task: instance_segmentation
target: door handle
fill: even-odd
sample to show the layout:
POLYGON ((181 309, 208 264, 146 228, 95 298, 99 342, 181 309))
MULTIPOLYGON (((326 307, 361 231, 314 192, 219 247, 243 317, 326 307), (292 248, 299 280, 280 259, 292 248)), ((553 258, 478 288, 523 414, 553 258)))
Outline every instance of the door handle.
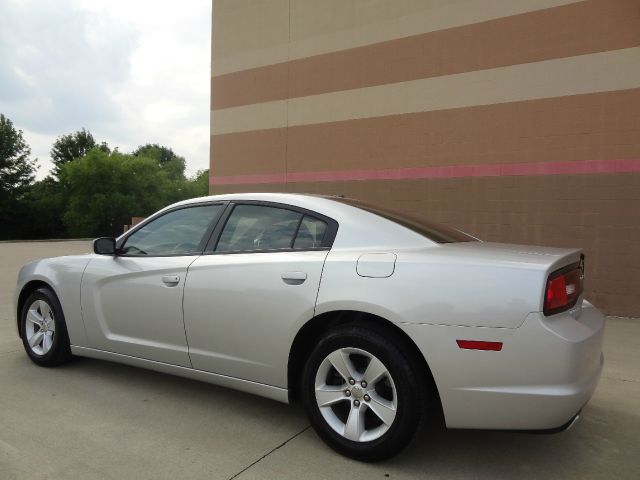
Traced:
POLYGON ((175 286, 179 283, 180 279, 180 277, 176 275, 164 275, 166 276, 162 276, 162 282, 168 286, 175 286))
POLYGON ((290 272, 286 272, 282 273, 281 277, 284 282, 289 285, 299 285, 305 282, 307 275, 305 272, 297 271, 292 271, 290 272))

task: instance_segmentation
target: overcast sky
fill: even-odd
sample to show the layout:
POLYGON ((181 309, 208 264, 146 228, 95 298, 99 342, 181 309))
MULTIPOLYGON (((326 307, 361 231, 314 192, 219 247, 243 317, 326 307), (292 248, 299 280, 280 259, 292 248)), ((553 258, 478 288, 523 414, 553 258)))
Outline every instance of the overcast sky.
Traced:
POLYGON ((188 174, 208 167, 210 83, 210 36, 211 0, 0 0, 0 111, 22 130, 41 166, 37 178, 45 177, 51 167, 49 152, 56 137, 83 128, 90 130, 97 141, 104 141, 126 153, 145 143, 158 143, 171 147, 176 153, 186 157, 188 174))

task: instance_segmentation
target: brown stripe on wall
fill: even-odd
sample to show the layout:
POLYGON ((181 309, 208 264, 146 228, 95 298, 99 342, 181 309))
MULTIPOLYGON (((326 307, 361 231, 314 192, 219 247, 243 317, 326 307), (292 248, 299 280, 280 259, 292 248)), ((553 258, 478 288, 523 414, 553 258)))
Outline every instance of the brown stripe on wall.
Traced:
POLYGON ((626 90, 499 104, 308 125, 285 128, 213 135, 211 140, 212 170, 215 176, 266 174, 282 174, 286 172, 308 172, 455 165, 549 162, 640 158, 640 89, 626 90))
POLYGON ((599 175, 561 175, 550 177, 496 177, 431 180, 417 180, 290 184, 215 186, 214 193, 265 191, 329 194, 342 194, 458 227, 486 241, 493 241, 583 248, 587 257, 587 299, 611 315, 636 316, 640 308, 640 249, 637 242, 640 237, 640 174, 603 174, 599 175))
POLYGON ((567 5, 409 37, 212 77, 212 109, 217 109, 324 93, 492 68, 632 47, 640 45, 640 3, 636 0, 590 0, 567 5))

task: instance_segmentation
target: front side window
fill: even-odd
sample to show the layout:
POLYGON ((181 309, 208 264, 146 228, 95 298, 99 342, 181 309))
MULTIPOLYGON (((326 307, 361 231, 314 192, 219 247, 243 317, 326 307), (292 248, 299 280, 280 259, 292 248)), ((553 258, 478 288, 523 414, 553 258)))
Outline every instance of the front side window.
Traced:
POLYGON ((223 230, 215 250, 221 252, 256 251, 266 250, 291 249, 302 215, 301 213, 281 208, 258 205, 237 205, 229 217, 223 230))
POLYGON ((216 219, 224 205, 219 204, 212 204, 175 210, 163 215, 140 228, 127 238, 121 250, 121 254, 133 256, 154 256, 187 255, 200 253, 199 246, 212 221, 216 219))

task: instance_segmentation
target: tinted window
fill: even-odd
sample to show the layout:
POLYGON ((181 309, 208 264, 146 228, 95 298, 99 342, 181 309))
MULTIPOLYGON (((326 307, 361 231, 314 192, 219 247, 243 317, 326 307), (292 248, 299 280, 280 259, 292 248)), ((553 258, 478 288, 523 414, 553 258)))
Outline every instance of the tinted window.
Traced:
POLYGON ((294 249, 305 249, 321 247, 327 229, 327 225, 324 221, 305 215, 302 220, 299 227, 294 244, 294 249))
POLYGON ((437 243, 448 243, 478 241, 473 237, 458 230, 438 223, 425 220, 367 204, 353 199, 341 198, 332 198, 332 200, 338 201, 367 211, 387 219, 403 226, 437 243))
POLYGON ((151 256, 184 255, 199 253, 199 245, 212 221, 217 217, 223 206, 218 204, 186 208, 169 212, 145 225, 127 238, 121 252, 126 255, 147 255, 151 256))
POLYGON ((237 205, 228 219, 220 237, 216 250, 221 252, 287 249, 292 247, 294 237, 302 214, 290 210, 274 207, 255 205, 237 205))

